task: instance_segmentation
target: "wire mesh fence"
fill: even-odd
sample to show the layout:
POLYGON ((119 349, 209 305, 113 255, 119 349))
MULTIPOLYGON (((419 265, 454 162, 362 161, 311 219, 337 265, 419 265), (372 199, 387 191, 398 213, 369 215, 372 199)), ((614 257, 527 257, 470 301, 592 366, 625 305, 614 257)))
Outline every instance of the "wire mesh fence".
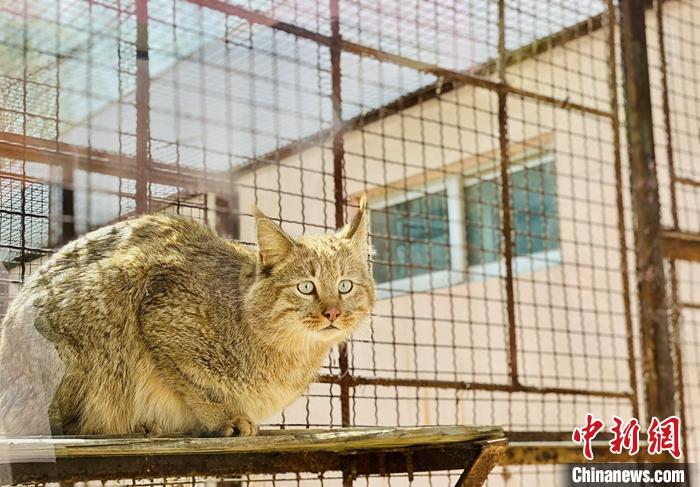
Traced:
MULTIPOLYGON (((268 423, 267 428, 445 424, 502 424, 512 436, 534 442, 568 438, 588 411, 600 417, 643 417, 643 402, 631 208, 622 113, 618 11, 614 2, 465 1, 263 0, 0 0, 0 256, 7 272, 5 291, 20 285, 60 244, 98 227, 145 212, 179 213, 203 221, 224 236, 253 244, 255 221, 248 208, 254 203, 292 234, 329 232, 343 225, 362 194, 368 197, 373 246, 372 266, 379 297, 370 326, 329 357, 318 380, 305 395, 268 423)), ((664 226, 697 233, 697 170, 691 162, 696 145, 695 49, 697 2, 682 0, 648 5, 647 22, 664 226)), ((698 455, 698 343, 694 264, 670 262, 677 340, 678 384, 690 460, 698 455)), ((498 466, 488 485, 556 483, 556 466, 498 466)), ((457 480, 453 472, 359 478, 354 483, 446 485, 457 480)), ((345 477, 329 473, 321 477, 254 477, 235 481, 335 485, 345 477)))
MULTIPOLYGON (((692 162, 697 134, 693 127, 698 119, 695 91, 689 88, 697 77, 692 56, 696 48, 697 34, 694 27, 698 21, 698 5, 691 2, 682 2, 676 5, 659 2, 654 5, 653 13, 647 25, 647 33, 650 55, 654 62, 650 64, 655 136, 662 203, 662 222, 664 226, 675 231, 697 233, 698 189, 700 185, 697 169, 692 162)), ((697 378, 698 365, 697 308, 696 284, 693 276, 698 263, 672 259, 667 266, 673 305, 673 323, 677 341, 676 354, 678 389, 677 394, 686 428, 687 452, 691 461, 697 457, 699 451, 697 430, 700 418, 696 404, 699 392, 697 378)))

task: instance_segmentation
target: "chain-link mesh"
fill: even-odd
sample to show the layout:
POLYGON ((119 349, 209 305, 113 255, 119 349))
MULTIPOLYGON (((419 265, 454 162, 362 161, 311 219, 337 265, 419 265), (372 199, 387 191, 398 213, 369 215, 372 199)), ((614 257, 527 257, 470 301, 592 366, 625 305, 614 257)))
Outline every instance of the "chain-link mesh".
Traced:
MULTIPOLYGON (((20 284, 53 251, 77 235, 144 211, 178 213, 203 221, 228 238, 254 243, 253 203, 293 234, 330 232, 344 223, 363 193, 368 197, 378 299, 371 325, 329 356, 318 380, 303 397, 269 421, 268 428, 452 424, 501 424, 512 436, 534 442, 568 438, 588 411, 605 418, 638 416, 636 307, 630 273, 634 269, 625 148, 621 142, 617 16, 613 3, 518 0, 422 1, 310 0, 2 0, 0 8, 0 256, 9 276, 5 288, 20 284)), ((695 108, 696 1, 678 1, 648 8, 651 77, 657 102, 658 151, 665 225, 698 232, 695 108), (657 38, 657 13, 667 25, 657 38)), ((698 346, 694 267, 681 265, 671 271, 678 285, 688 452, 697 456, 698 346)), ((488 485, 551 484, 557 480, 555 466, 511 466, 495 468, 488 485)), ((357 478, 355 484, 453 484, 460 472, 357 478)), ((339 486, 344 475, 329 472, 321 476, 255 476, 230 482, 339 486)), ((205 484, 214 480, 190 479, 184 483, 205 484)))

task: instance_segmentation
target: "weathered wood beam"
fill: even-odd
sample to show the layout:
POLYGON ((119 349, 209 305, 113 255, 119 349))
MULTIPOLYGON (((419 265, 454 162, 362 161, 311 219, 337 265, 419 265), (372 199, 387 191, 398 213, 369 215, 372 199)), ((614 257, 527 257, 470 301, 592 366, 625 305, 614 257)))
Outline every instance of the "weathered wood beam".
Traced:
POLYGON ((464 470, 454 487, 465 487, 480 486, 485 483, 489 474, 495 466, 499 464, 507 448, 507 439, 485 441, 482 447, 481 453, 470 467, 464 470))
POLYGON ((304 451, 347 451, 359 449, 369 449, 412 446, 422 444, 443 444, 504 438, 503 430, 498 426, 436 426, 430 427, 386 428, 352 428, 332 430, 262 430, 259 436, 244 438, 200 438, 172 436, 58 437, 0 438, 0 454, 19 459, 26 455, 31 456, 47 447, 52 448, 57 457, 77 457, 106 456, 126 454, 133 455, 146 455, 210 453, 304 451))
POLYGON ((452 469, 470 469, 487 449, 487 441, 499 440, 501 445, 505 442, 503 430, 496 426, 450 426, 444 427, 388 428, 356 428, 337 430, 287 430, 263 432, 260 436, 249 438, 117 437, 0 438, 0 482, 23 483, 35 482, 167 477, 171 476, 264 474, 290 472, 317 472, 346 470, 354 476, 406 472, 411 475, 415 472, 452 469))

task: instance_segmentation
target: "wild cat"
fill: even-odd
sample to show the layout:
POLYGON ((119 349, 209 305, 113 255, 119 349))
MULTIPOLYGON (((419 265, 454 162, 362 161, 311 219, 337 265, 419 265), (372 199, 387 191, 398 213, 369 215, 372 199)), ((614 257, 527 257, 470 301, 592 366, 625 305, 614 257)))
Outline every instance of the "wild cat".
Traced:
POLYGON ((292 237, 260 212, 256 216, 257 249, 222 239, 205 225, 177 216, 145 216, 104 227, 66 245, 33 274, 9 308, 0 331, 0 434, 41 434, 47 417, 53 434, 106 434, 187 432, 196 435, 256 435, 258 423, 287 406, 309 386, 332 346, 346 340, 369 316, 375 302, 375 287, 368 269, 367 217, 364 198, 354 219, 339 234, 292 237), (35 339, 25 339, 28 330, 34 330, 35 339))

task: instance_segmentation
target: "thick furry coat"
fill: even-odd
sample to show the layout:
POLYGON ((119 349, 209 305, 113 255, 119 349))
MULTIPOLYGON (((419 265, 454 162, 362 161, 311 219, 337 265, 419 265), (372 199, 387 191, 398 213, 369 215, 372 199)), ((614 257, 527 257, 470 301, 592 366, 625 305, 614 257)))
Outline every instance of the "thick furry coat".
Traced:
POLYGON ((282 409, 307 389, 332 346, 345 340, 369 315, 374 303, 374 285, 367 266, 367 223, 364 206, 355 218, 340 234, 292 238, 260 213, 257 219, 258 249, 220 239, 208 226, 177 216, 146 216, 104 227, 66 245, 32 275, 10 307, 0 329, 0 434, 46 434, 49 427, 54 434, 120 434, 146 431, 158 433, 179 432, 208 435, 256 434, 257 423, 282 409))

